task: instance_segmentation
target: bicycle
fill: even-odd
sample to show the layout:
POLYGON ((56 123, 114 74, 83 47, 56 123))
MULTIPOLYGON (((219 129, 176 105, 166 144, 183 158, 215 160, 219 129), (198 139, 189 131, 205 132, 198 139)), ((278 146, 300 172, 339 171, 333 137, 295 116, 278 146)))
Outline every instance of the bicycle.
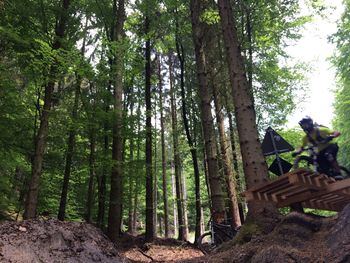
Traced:
MULTIPOLYGON (((292 155, 293 157, 297 156, 294 161, 293 168, 295 169, 303 167, 312 170, 319 173, 323 173, 338 180, 340 180, 350 178, 350 171, 346 168, 344 166, 340 166, 339 165, 341 178, 338 178, 339 175, 336 172, 332 166, 327 160, 323 160, 319 161, 318 158, 317 150, 317 145, 313 145, 303 149, 299 152, 298 153, 294 152, 292 155), (302 152, 308 152, 308 156, 304 155, 301 155, 302 152)), ((330 136, 329 137, 325 139, 325 142, 334 139, 332 138, 334 137, 330 136)))
POLYGON ((206 232, 199 237, 197 241, 197 245, 200 250, 205 254, 208 254, 216 248, 223 243, 233 239, 234 237, 237 233, 239 229, 235 229, 230 225, 217 223, 210 219, 208 223, 210 231, 206 232))

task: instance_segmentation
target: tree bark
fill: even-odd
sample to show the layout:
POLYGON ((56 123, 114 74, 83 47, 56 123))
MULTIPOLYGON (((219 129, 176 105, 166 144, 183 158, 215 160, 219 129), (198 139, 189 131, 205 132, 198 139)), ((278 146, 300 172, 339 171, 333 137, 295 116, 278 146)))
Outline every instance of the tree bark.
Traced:
POLYGON ((89 176, 88 191, 87 196, 86 217, 86 222, 91 224, 92 220, 92 213, 94 194, 94 190, 93 192, 94 186, 94 178, 96 177, 95 168, 95 162, 96 142, 96 132, 94 128, 92 128, 90 132, 90 146, 89 167, 89 176))
POLYGON ((229 203, 231 215, 231 223, 232 227, 236 228, 241 225, 238 204, 237 200, 236 185, 235 176, 232 169, 232 163, 228 152, 229 146, 227 142, 227 139, 225 131, 224 122, 224 116, 222 110, 223 110, 218 89, 218 88, 214 82, 213 86, 214 94, 214 101, 216 112, 217 122, 219 133, 220 146, 222 159, 223 168, 225 176, 229 198, 229 203))
MULTIPOLYGON (((264 158, 259 140, 256 122, 256 116, 251 94, 241 53, 233 16, 229 0, 218 0, 219 11, 229 67, 229 72, 235 110, 235 114, 241 150, 244 171, 248 189, 258 184, 264 183, 268 181, 267 174, 267 166, 264 158)), ((251 201, 248 205, 249 210, 247 215, 256 220, 261 215, 262 211, 267 210, 274 213, 278 211, 271 203, 251 201)))
MULTIPOLYGON (((67 148, 65 168, 61 194, 60 203, 58 214, 58 219, 64 222, 65 216, 66 204, 67 200, 69 180, 70 178, 72 161, 74 152, 75 142, 75 138, 76 134, 75 127, 70 127, 69 130, 69 136, 67 142, 67 148)), ((79 103, 80 89, 81 81, 79 76, 78 76, 75 90, 74 99, 74 103, 72 113, 72 124, 73 126, 76 122, 78 117, 78 109, 79 103)))
MULTIPOLYGON (((97 225, 98 225, 100 229, 104 229, 105 225, 104 226, 105 214, 106 193, 106 184, 107 170, 105 166, 103 166, 101 174, 98 177, 98 206, 97 221, 97 225)), ((108 125, 106 121, 104 124, 104 137, 103 154, 105 158, 107 158, 109 150, 108 125)), ((109 109, 108 105, 107 107, 106 105, 105 112, 107 113, 109 109)))
POLYGON ((155 235, 155 237, 157 236, 158 214, 157 216, 158 198, 159 195, 158 190, 158 186, 157 167, 157 119, 157 106, 156 104, 157 100, 155 97, 154 108, 154 120, 155 118, 154 125, 154 149, 153 153, 154 159, 153 157, 154 163, 154 167, 153 165, 154 170, 153 177, 153 199, 154 205, 153 203, 154 210, 154 214, 153 218, 154 222, 153 223, 155 235))
MULTIPOLYGON (((135 171, 134 158, 134 138, 132 135, 129 141, 129 149, 130 153, 129 162, 129 172, 128 181, 129 185, 128 202, 128 232, 133 235, 134 234, 133 223, 134 220, 133 215, 133 195, 135 190, 134 187, 134 182, 135 176, 131 176, 137 171, 135 171)), ((134 103, 132 99, 131 98, 130 110, 130 114, 131 122, 130 127, 131 131, 134 131, 134 120, 133 122, 134 115, 133 111, 134 107, 134 103)))
MULTIPOLYGON (((230 138, 232 154, 233 166, 236 176, 236 189, 240 194, 242 191, 242 183, 239 170, 238 163, 237 151, 236 147, 235 132, 234 126, 233 125, 232 114, 229 109, 228 112, 229 126, 230 134, 230 138)), ((243 224, 244 222, 244 211, 243 207, 245 206, 245 201, 241 199, 241 201, 238 201, 239 210, 241 223, 243 224)))
MULTIPOLYGON (((155 235, 154 220, 154 209, 153 182, 152 159, 152 128, 151 117, 152 113, 151 98, 151 47, 150 40, 147 36, 146 44, 145 57, 146 62, 145 67, 145 90, 146 112, 146 233, 145 237, 148 242, 152 241, 155 235)), ((150 23, 149 18, 150 17, 146 16, 145 21, 145 34, 148 35, 150 28, 150 23)))
MULTIPOLYGON (((25 206, 24 219, 31 219, 36 217, 36 213, 38 200, 39 186, 39 182, 42 172, 43 159, 46 143, 48 133, 49 115, 51 108, 53 92, 58 72, 59 63, 56 59, 50 67, 48 84, 45 87, 44 103, 42 113, 40 117, 40 125, 35 140, 35 148, 32 166, 32 171, 25 206)), ((62 0, 62 11, 55 30, 55 38, 52 47, 53 50, 59 50, 62 46, 62 42, 61 42, 65 35, 65 30, 68 18, 68 9, 70 5, 70 0, 62 0)))
POLYGON ((116 42, 117 46, 115 51, 113 65, 111 69, 115 71, 114 74, 114 117, 113 132, 112 153, 113 167, 112 165, 111 182, 110 199, 109 210, 108 225, 107 234, 112 241, 116 242, 119 236, 122 217, 122 177, 123 173, 122 169, 123 149, 123 91, 123 74, 124 76, 123 59, 124 54, 123 45, 125 13, 124 0, 115 0, 114 3, 116 20, 113 29, 114 32, 112 40, 116 42))
POLYGON ((199 93, 201 101, 201 117, 203 129, 203 133, 205 144, 205 150, 207 162, 211 201, 212 206, 211 209, 212 218, 214 222, 221 223, 224 221, 225 215, 225 206, 217 160, 217 151, 216 140, 213 123, 213 119, 211 109, 211 97, 212 91, 210 91, 208 84, 208 74, 206 64, 206 57, 204 47, 210 37, 208 28, 205 23, 201 22, 201 16, 204 6, 208 4, 208 1, 191 0, 191 8, 192 28, 193 40, 194 44, 197 69, 197 74, 199 89, 199 93))
MULTIPOLYGON (((200 184, 200 176, 198 162, 197 154, 197 150, 194 144, 190 131, 187 109, 186 97, 185 92, 185 81, 184 83, 185 68, 184 49, 178 38, 178 33, 176 33, 176 46, 178 57, 180 64, 180 85, 181 89, 182 109, 182 114, 185 131, 187 140, 190 150, 192 159, 194 175, 195 185, 195 196, 196 214, 195 237, 195 243, 202 234, 200 225, 201 221, 201 207, 200 184)), ((178 30, 178 23, 176 23, 176 27, 178 30)))
POLYGON ((179 227, 178 225, 179 230, 178 237, 179 240, 185 240, 187 239, 184 222, 184 212, 182 186, 181 169, 180 165, 181 165, 180 155, 178 147, 178 141, 177 120, 176 103, 174 87, 173 70, 172 53, 169 56, 169 70, 170 78, 169 76, 171 103, 170 101, 172 121, 173 143, 174 165, 175 171, 176 193, 177 209, 178 221, 179 227))
MULTIPOLYGON (((139 100, 137 110, 137 155, 136 157, 137 163, 140 163, 141 157, 140 158, 141 152, 141 131, 140 133, 141 127, 141 101, 140 88, 138 88, 138 96, 137 96, 139 100)), ((137 225, 137 220, 139 200, 139 193, 141 184, 140 181, 140 176, 137 176, 135 182, 134 200, 133 211, 133 221, 132 228, 134 233, 136 233, 137 225)))
POLYGON ((171 165, 171 170, 172 188, 173 206, 173 216, 174 234, 175 237, 175 234, 178 230, 179 227, 177 226, 179 225, 178 220, 177 210, 177 206, 176 199, 177 201, 176 194, 176 187, 175 170, 174 163, 172 160, 171 165))
POLYGON ((164 225, 165 237, 168 238, 170 234, 169 231, 168 198, 167 187, 166 160, 165 141, 164 113, 163 104, 162 76, 161 73, 161 58, 159 55, 158 62, 158 74, 159 96, 159 103, 160 117, 161 139, 162 171, 162 185, 163 195, 164 217, 164 225))

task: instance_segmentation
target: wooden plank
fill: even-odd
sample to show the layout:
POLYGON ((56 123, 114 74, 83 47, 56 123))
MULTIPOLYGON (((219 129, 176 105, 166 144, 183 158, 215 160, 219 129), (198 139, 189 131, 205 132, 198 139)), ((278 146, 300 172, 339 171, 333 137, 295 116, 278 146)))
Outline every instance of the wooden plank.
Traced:
POLYGON ((260 191, 260 192, 265 191, 271 188, 277 187, 282 184, 284 184, 287 180, 288 182, 288 177, 284 175, 275 180, 264 184, 265 185, 261 185, 248 189, 247 191, 257 192, 260 191))
POLYGON ((273 198, 278 198, 282 200, 285 199, 285 195, 288 193, 289 193, 293 192, 297 190, 298 191, 300 187, 295 185, 293 186, 289 186, 283 189, 281 189, 278 191, 272 193, 273 198))
POLYGON ((283 207, 288 206, 293 203, 304 202, 302 201, 308 200, 309 196, 312 195, 313 191, 312 193, 311 190, 306 190, 304 189, 302 193, 299 194, 295 193, 295 195, 291 197, 292 196, 288 196, 285 200, 278 203, 278 207, 283 207))
POLYGON ((281 176, 275 180, 253 188, 241 194, 246 198, 247 201, 256 200, 275 202, 278 207, 283 207, 298 202, 302 202, 306 207, 329 210, 338 211, 348 203, 350 202, 350 179, 340 181, 336 181, 332 178, 325 176, 325 175, 302 169, 298 169, 281 176))
POLYGON ((303 174, 307 174, 311 171, 301 168, 298 169, 294 170, 276 178, 275 180, 267 182, 251 188, 247 189, 247 191, 253 191, 251 192, 260 191, 267 191, 267 190, 272 188, 277 187, 281 184, 286 183, 283 181, 288 181, 288 178, 290 174, 300 173, 303 174))
POLYGON ((329 184, 333 183, 336 181, 332 178, 329 178, 329 177, 323 174, 320 174, 317 179, 317 181, 319 184, 320 185, 323 187, 328 185, 329 184))
POLYGON ((290 185, 288 181, 286 181, 288 180, 284 181, 284 183, 272 188, 268 189, 267 189, 264 191, 258 191, 263 193, 266 194, 271 194, 278 190, 283 189, 290 187, 290 185))
POLYGON ((335 182, 334 181, 333 179, 329 179, 329 178, 321 174, 316 173, 312 173, 307 176, 305 176, 298 174, 294 174, 289 177, 290 179, 290 183, 306 187, 317 190, 322 189, 331 183, 335 182))
POLYGON ((345 199, 341 201, 335 202, 334 205, 338 205, 336 206, 340 205, 344 206, 350 203, 350 195, 348 199, 345 199))
POLYGON ((308 200, 315 199, 321 199, 322 197, 322 196, 331 194, 344 189, 350 187, 350 179, 348 182, 344 182, 347 180, 342 180, 344 181, 337 181, 329 185, 323 190, 315 192, 309 196, 308 200))

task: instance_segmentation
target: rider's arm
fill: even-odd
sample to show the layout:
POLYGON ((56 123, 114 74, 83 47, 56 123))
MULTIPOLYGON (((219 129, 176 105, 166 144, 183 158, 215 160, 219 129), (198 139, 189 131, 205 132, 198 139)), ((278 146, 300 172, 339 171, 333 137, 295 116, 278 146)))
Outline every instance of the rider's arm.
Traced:
POLYGON ((340 132, 339 131, 335 131, 331 130, 330 129, 325 127, 321 127, 320 129, 319 127, 321 134, 321 136, 326 139, 329 138, 330 138, 331 141, 331 138, 335 138, 339 136, 340 136, 340 132))
POLYGON ((300 154, 304 149, 307 145, 308 144, 308 140, 306 136, 304 136, 302 140, 302 143, 300 147, 295 150, 292 154, 292 156, 295 156, 300 154))
POLYGON ((332 136, 335 138, 341 135, 342 134, 338 131, 333 131, 332 136))

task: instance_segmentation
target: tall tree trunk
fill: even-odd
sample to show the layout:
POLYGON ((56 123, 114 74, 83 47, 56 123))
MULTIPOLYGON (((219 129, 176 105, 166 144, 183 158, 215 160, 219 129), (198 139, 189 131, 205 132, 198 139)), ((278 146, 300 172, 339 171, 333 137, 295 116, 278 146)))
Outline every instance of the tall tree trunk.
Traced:
MULTIPOLYGON (((141 147, 141 101, 140 88, 138 88, 137 98, 139 99, 137 110, 137 152, 136 159, 138 164, 139 164, 141 159, 140 155, 141 147)), ((140 176, 137 176, 135 180, 134 202, 133 207, 133 216, 132 229, 134 233, 136 233, 137 217, 138 213, 139 197, 140 186, 141 186, 140 180, 140 176)))
POLYGON ((171 98, 170 101, 172 122, 173 142, 174 161, 175 173, 176 191, 177 211, 179 227, 179 231, 178 240, 185 240, 187 239, 184 222, 183 200, 181 172, 181 166, 180 153, 178 147, 178 139, 177 122, 176 103, 174 87, 173 70, 172 53, 169 56, 169 70, 170 94, 171 98))
MULTIPOLYGON (((145 90, 146 112, 146 235, 145 237, 147 241, 153 241, 155 234, 154 219, 154 215, 153 186, 153 182, 152 159, 152 125, 151 121, 152 117, 151 94, 151 45, 150 40, 151 39, 147 38, 146 43, 145 58, 146 62, 145 69, 145 90)), ((145 34, 148 35, 150 28, 150 23, 149 18, 150 17, 146 16, 145 21, 145 34)))
POLYGON ((182 197, 183 203, 182 201, 183 207, 184 226, 185 238, 186 236, 185 240, 187 240, 189 233, 188 217, 187 204, 187 188, 186 179, 184 173, 181 173, 181 189, 182 197))
POLYGON ((195 146, 190 132, 188 116, 187 115, 187 107, 185 91, 185 84, 184 80, 185 70, 185 58, 184 50, 183 46, 178 37, 178 22, 176 22, 176 46, 178 57, 180 64, 180 85, 181 89, 182 109, 182 114, 185 131, 187 140, 190 150, 192 159, 194 175, 195 185, 195 198, 196 214, 195 237, 195 243, 202 234, 200 225, 201 221, 201 207, 200 184, 200 176, 198 162, 197 154, 197 150, 195 146))
POLYGON ((123 41, 125 14, 124 0, 115 0, 114 4, 116 12, 115 14, 116 18, 115 24, 113 28, 114 34, 112 40, 116 42, 117 46, 115 52, 113 65, 112 69, 115 76, 114 81, 114 120, 113 131, 112 154, 113 163, 111 177, 111 186, 107 234, 114 243, 119 237, 122 218, 122 177, 123 139, 123 77, 124 74, 123 61, 124 52, 123 47, 123 41))
POLYGON ((241 225, 238 204, 237 200, 236 187, 235 175, 233 173, 232 167, 232 163, 228 152, 229 146, 227 142, 227 139, 225 131, 224 122, 224 116, 222 110, 223 110, 218 89, 217 85, 213 82, 214 97, 214 101, 216 112, 217 122, 219 134, 220 145, 222 160, 223 168, 225 176, 229 197, 229 201, 231 216, 231 223, 232 227, 236 228, 241 225))
POLYGON ((207 25, 201 21, 201 16, 203 9, 208 3, 208 1, 191 0, 191 8, 192 28, 195 51, 199 89, 199 93, 201 101, 201 117, 203 129, 203 133, 205 144, 205 150, 207 162, 211 201, 212 205, 211 211, 213 220, 218 223, 222 223, 225 217, 225 206, 223 193, 220 178, 220 174, 218 170, 216 139, 213 124, 213 119, 211 109, 211 97, 212 91, 210 91, 208 84, 208 74, 206 64, 206 57, 204 49, 206 42, 211 38, 209 29, 207 25))
POLYGON ((171 170, 172 188, 173 206, 173 217, 174 233, 174 237, 177 232, 179 227, 177 226, 179 225, 178 221, 177 208, 177 204, 176 199, 177 201, 176 194, 176 187, 175 170, 174 163, 172 160, 171 165, 171 170))
POLYGON ((90 146, 89 167, 89 173, 90 173, 89 177, 88 190, 87 197, 86 218, 86 222, 91 223, 92 221, 92 213, 94 194, 94 190, 93 192, 94 184, 94 178, 96 177, 95 170, 95 161, 96 141, 96 132, 94 128, 92 128, 90 132, 90 146))
MULTIPOLYGON (((44 104, 41 116, 40 117, 40 125, 35 140, 35 147, 34 156, 32 164, 32 170, 31 179, 29 183, 29 188, 26 199, 24 215, 24 219, 28 219, 35 218, 38 200, 39 186, 39 182, 42 172, 43 157, 45 149, 48 132, 49 116, 51 108, 53 91, 57 77, 59 65, 57 60, 50 66, 49 75, 49 79, 47 84, 45 87, 44 104)), ((68 18, 68 9, 70 5, 70 0, 62 0, 61 4, 62 4, 59 20, 57 22, 57 26, 55 30, 55 38, 53 42, 52 49, 57 50, 62 47, 62 41, 65 35, 65 30, 68 18)))
MULTIPOLYGON (((232 114, 228 108, 228 116, 229 124, 230 138, 232 154, 233 166, 236 176, 236 189, 240 194, 243 190, 242 189, 242 183, 240 175, 240 173, 238 165, 238 161, 236 145, 235 134, 235 130, 233 125, 233 121, 232 114)), ((240 200, 242 201, 238 201, 238 205, 239 209, 241 223, 243 224, 244 222, 244 211, 243 207, 245 206, 245 200, 240 200)))
MULTIPOLYGON (((130 153, 129 162, 129 177, 128 175, 129 181, 128 206, 128 231, 130 234, 134 234, 133 223, 134 220, 133 215, 133 202, 134 186, 134 182, 136 177, 131 175, 134 175, 136 171, 135 172, 134 157, 134 138, 132 135, 129 140, 130 150, 129 148, 130 153)), ((134 131, 134 120, 133 122, 134 114, 133 115, 134 104, 133 99, 131 99, 130 110, 131 125, 130 126, 131 131, 134 131)))
MULTIPOLYGON (((235 114, 239 137, 244 170, 248 188, 268 181, 267 174, 267 167, 259 140, 256 122, 256 116, 252 99, 251 91, 247 79, 236 31, 232 11, 229 0, 218 0, 219 11, 221 19, 221 23, 227 55, 231 85, 235 110, 235 114)), ((267 210, 274 213, 278 211, 272 204, 260 202, 252 201, 248 203, 249 210, 247 215, 257 220, 263 210, 267 210)))
POLYGON ((131 138, 130 145, 130 163, 129 161, 130 169, 132 169, 128 171, 130 172, 128 183, 129 183, 128 202, 128 232, 133 235, 134 234, 133 229, 133 220, 134 222, 133 213, 133 202, 134 186, 133 188, 134 184, 133 179, 131 175, 132 174, 134 173, 133 158, 133 150, 131 145, 132 141, 132 139, 131 138))
MULTIPOLYGON (((75 142, 76 133, 74 125, 77 122, 78 116, 79 99, 81 90, 81 86, 82 78, 79 73, 76 73, 76 80, 77 82, 75 87, 74 102, 72 113, 72 126, 69 130, 69 135, 67 143, 67 150, 65 168, 60 203, 58 214, 58 219, 64 222, 65 214, 67 198, 69 182, 71 171, 72 160, 74 152, 75 142)), ((85 32, 82 45, 81 52, 81 61, 85 60, 84 59, 86 43, 86 38, 87 36, 86 31, 88 20, 86 17, 84 31, 85 32)))
POLYGON ((165 237, 168 238, 170 233, 169 232, 169 225, 168 204, 167 184, 166 163, 165 141, 164 113, 163 104, 162 76, 161 73, 161 58, 159 55, 158 60, 158 74, 159 96, 159 103, 160 117, 161 139, 162 171, 162 185, 163 195, 164 217, 164 225, 165 237))
MULTIPOLYGON (((98 177, 98 206, 97 221, 97 225, 98 225, 100 229, 104 229, 105 210, 106 194, 106 184, 107 170, 105 165, 104 165, 101 173, 98 177)), ((107 121, 105 121, 104 126, 104 138, 103 155, 106 159, 108 157, 109 147, 108 126, 107 121)), ((107 113, 109 109, 108 104, 105 109, 106 114, 107 113)))
POLYGON ((154 215, 153 217, 154 221, 153 223, 155 231, 155 236, 157 236, 157 228, 158 222, 157 224, 158 218, 157 212, 158 196, 159 196, 158 191, 158 187, 157 168, 157 110, 156 99, 155 97, 154 108, 154 144, 154 163, 153 190, 153 199, 154 205, 153 203, 154 211, 154 215))
MULTIPOLYGON (((74 151, 76 131, 74 126, 69 128, 69 136, 67 142, 67 148, 65 168, 63 181, 62 188, 60 203, 58 214, 58 219, 62 221, 64 221, 65 217, 66 203, 67 202, 68 188, 71 171, 72 162, 74 151)), ((79 76, 77 80, 74 97, 74 103, 72 113, 72 124, 73 126, 76 122, 78 117, 77 111, 78 112, 80 89, 81 81, 79 76)))

